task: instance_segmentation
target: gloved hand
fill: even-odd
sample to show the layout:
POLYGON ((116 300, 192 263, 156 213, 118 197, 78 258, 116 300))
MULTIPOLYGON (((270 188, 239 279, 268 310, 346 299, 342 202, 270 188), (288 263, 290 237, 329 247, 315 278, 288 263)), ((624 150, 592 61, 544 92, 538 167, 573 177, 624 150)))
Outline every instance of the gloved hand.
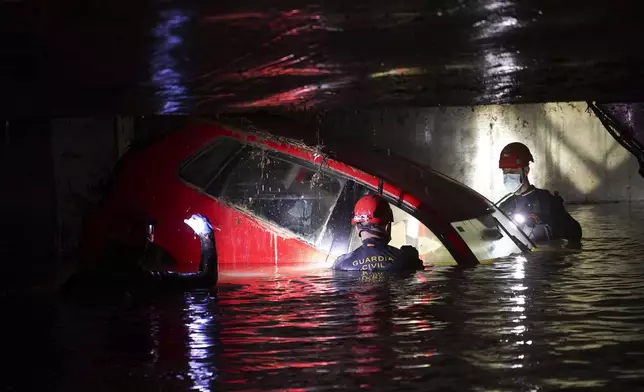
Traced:
POLYGON ((408 245, 404 245, 399 249, 403 252, 405 260, 409 260, 409 269, 424 269, 424 265, 422 261, 419 257, 419 252, 415 247, 408 245))
POLYGON ((554 196, 557 201, 562 204, 564 203, 564 201, 562 197, 560 195, 558 191, 554 191, 554 196))
POLYGON ((533 228, 542 223, 542 222, 538 216, 534 214, 530 214, 526 219, 525 224, 527 227, 533 228))
POLYGON ((582 245, 580 241, 574 241, 568 240, 565 247, 568 249, 572 249, 579 250, 582 248, 582 245))

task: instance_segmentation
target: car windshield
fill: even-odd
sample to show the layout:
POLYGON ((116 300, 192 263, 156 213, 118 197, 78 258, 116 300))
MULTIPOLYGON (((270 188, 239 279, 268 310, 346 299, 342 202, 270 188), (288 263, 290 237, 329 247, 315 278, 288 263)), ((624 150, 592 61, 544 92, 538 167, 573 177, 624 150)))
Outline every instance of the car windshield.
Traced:
POLYGON ((523 250, 518 246, 522 243, 527 246, 527 239, 519 231, 515 231, 516 227, 497 209, 493 209, 490 213, 479 217, 450 223, 472 251, 479 261, 483 262, 498 258, 520 253, 523 250))
MULTIPOLYGON (((498 210, 493 210, 488 214, 473 218, 450 223, 481 263, 494 259, 520 253, 522 250, 515 240, 523 242, 520 238, 521 234, 511 222, 498 210)), ((420 257, 425 263, 434 264, 455 264, 456 262, 453 257, 441 241, 428 228, 415 218, 398 207, 391 205, 394 213, 394 222, 392 226, 392 238, 391 245, 398 247, 405 245, 412 245, 419 251, 420 257)))
MULTIPOLYGON (((422 203, 429 206, 451 224, 475 255, 479 261, 485 261, 521 252, 523 247, 530 249, 532 245, 527 237, 490 201, 472 189, 446 176, 432 170, 421 167, 400 157, 384 154, 373 153, 360 155, 363 160, 350 163, 371 169, 378 176, 415 196, 422 203), (382 163, 378 166, 370 161, 379 155, 382 163)), ((423 261, 430 263, 456 263, 452 257, 436 236, 428 229, 414 218, 405 218, 405 235, 392 242, 392 246, 412 245, 419 249, 423 261)), ((399 229, 404 226, 399 224, 399 229)))
MULTIPOLYGON (((423 204, 430 206, 454 227, 457 232, 470 248, 480 262, 522 252, 520 246, 530 249, 532 246, 528 238, 490 201, 469 187, 449 177, 435 171, 420 166, 401 157, 376 152, 362 155, 364 165, 374 169, 376 175, 410 193, 420 200, 423 204), (380 159, 380 165, 373 164, 369 159, 376 159, 380 159)), ((422 242, 435 243, 436 237, 425 239, 419 237, 419 247, 423 247, 422 242)), ((447 259, 440 247, 436 249, 435 253, 442 255, 437 260, 447 259)))
MULTIPOLYGON (((485 262, 490 260, 515 254, 521 253, 523 244, 529 248, 529 241, 523 234, 500 210, 493 206, 480 216, 451 222, 451 224, 480 262, 485 262)), ((392 224, 390 245, 399 248, 405 245, 413 246, 418 250, 420 258, 426 265, 433 264, 453 265, 457 262, 444 244, 430 229, 414 216, 401 208, 390 202, 390 206, 393 212, 394 220, 392 224)), ((355 229, 351 237, 350 250, 354 250, 362 244, 355 229)), ((363 194, 376 193, 370 189, 363 188, 363 194)))

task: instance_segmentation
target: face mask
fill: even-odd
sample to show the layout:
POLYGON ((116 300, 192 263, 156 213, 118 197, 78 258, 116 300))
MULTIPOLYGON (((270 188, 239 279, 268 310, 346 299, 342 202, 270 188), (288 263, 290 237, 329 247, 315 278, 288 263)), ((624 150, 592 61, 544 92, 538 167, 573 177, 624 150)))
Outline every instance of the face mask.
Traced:
POLYGON ((521 187, 522 185, 522 181, 521 174, 509 173, 505 174, 504 175, 503 182, 508 192, 513 193, 517 192, 521 187))

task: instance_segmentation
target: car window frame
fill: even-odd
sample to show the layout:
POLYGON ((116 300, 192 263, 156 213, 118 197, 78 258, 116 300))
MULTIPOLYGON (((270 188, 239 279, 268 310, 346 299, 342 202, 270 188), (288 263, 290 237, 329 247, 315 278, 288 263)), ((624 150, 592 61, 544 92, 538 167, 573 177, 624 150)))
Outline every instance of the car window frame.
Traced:
POLYGON ((191 154, 180 163, 177 167, 175 173, 181 182, 188 186, 201 192, 207 195, 206 191, 215 180, 222 175, 225 170, 240 152, 244 149, 245 143, 238 139, 226 136, 219 136, 197 149, 197 151, 191 154), (237 143, 238 147, 220 166, 216 173, 208 180, 205 187, 196 184, 190 181, 182 175, 183 171, 201 157, 207 153, 219 143, 226 139, 228 139, 237 143))
POLYGON ((239 142, 241 146, 227 161, 224 167, 219 171, 217 175, 209 184, 208 188, 197 188, 199 192, 221 203, 228 205, 260 222, 260 224, 274 227, 281 231, 286 231, 292 236, 305 243, 310 245, 319 250, 324 250, 319 246, 325 237, 328 227, 328 223, 335 212, 338 201, 344 192, 347 185, 351 179, 336 171, 330 169, 323 164, 317 164, 298 157, 292 156, 282 151, 257 143, 231 138, 232 139, 239 142), (313 241, 289 229, 241 207, 226 200, 222 199, 221 194, 228 179, 237 167, 244 162, 244 158, 248 156, 242 154, 248 150, 263 150, 272 154, 276 154, 278 159, 294 164, 315 172, 320 172, 335 179, 344 181, 329 211, 329 213, 321 227, 323 228, 313 241), (214 192, 208 192, 211 188, 214 192))
POLYGON ((328 252, 320 247, 319 249, 330 254, 337 253, 338 256, 349 252, 351 247, 351 240, 354 229, 350 222, 353 215, 354 206, 360 197, 355 197, 354 193, 356 188, 362 185, 357 182, 353 179, 338 172, 335 172, 346 181, 341 193, 335 203, 326 228, 322 241, 327 240, 329 233, 329 222, 337 220, 341 225, 343 221, 346 226, 342 228, 341 232, 334 231, 333 238, 330 239, 328 252), (351 196, 352 201, 346 201, 342 198, 347 197, 351 196), (341 246, 343 248, 339 254, 337 251, 341 246), (340 238, 336 238, 339 233, 340 238))
MULTIPOLYGON (((361 187, 369 191, 373 194, 378 194, 383 197, 386 201, 409 215, 415 219, 440 240, 443 246, 451 252, 449 245, 440 236, 435 234, 435 230, 433 229, 424 222, 422 218, 424 217, 419 209, 412 206, 400 198, 397 198, 380 191, 374 187, 368 184, 359 181, 351 180, 353 182, 353 186, 361 187)), ((353 243, 354 236, 352 232, 349 240, 347 252, 352 251, 351 246, 353 243)), ((456 259, 452 253, 452 258, 456 259)))

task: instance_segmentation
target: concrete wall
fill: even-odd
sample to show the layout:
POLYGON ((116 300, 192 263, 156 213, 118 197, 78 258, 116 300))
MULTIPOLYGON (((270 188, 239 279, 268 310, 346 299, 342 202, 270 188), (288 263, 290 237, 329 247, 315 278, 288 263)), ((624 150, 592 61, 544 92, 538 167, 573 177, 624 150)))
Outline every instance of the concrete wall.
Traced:
POLYGON ((73 255, 78 243, 82 220, 88 208, 100 199, 104 185, 108 180, 122 150, 127 147, 129 133, 122 120, 112 117, 101 118, 68 118, 51 120, 51 152, 55 182, 57 227, 56 240, 59 252, 68 255, 73 255))
POLYGON ((512 141, 524 142, 532 151, 536 161, 531 168, 530 178, 535 185, 560 192, 567 202, 594 202, 640 200, 644 199, 644 178, 639 177, 637 161, 613 139, 595 116, 587 111, 585 103, 553 103, 549 104, 439 108, 402 108, 359 111, 338 111, 326 113, 322 118, 322 130, 323 134, 350 133, 363 135, 365 142, 388 148, 421 164, 433 168, 462 182, 495 201, 504 195, 501 172, 498 168, 498 157, 503 146, 512 141))

